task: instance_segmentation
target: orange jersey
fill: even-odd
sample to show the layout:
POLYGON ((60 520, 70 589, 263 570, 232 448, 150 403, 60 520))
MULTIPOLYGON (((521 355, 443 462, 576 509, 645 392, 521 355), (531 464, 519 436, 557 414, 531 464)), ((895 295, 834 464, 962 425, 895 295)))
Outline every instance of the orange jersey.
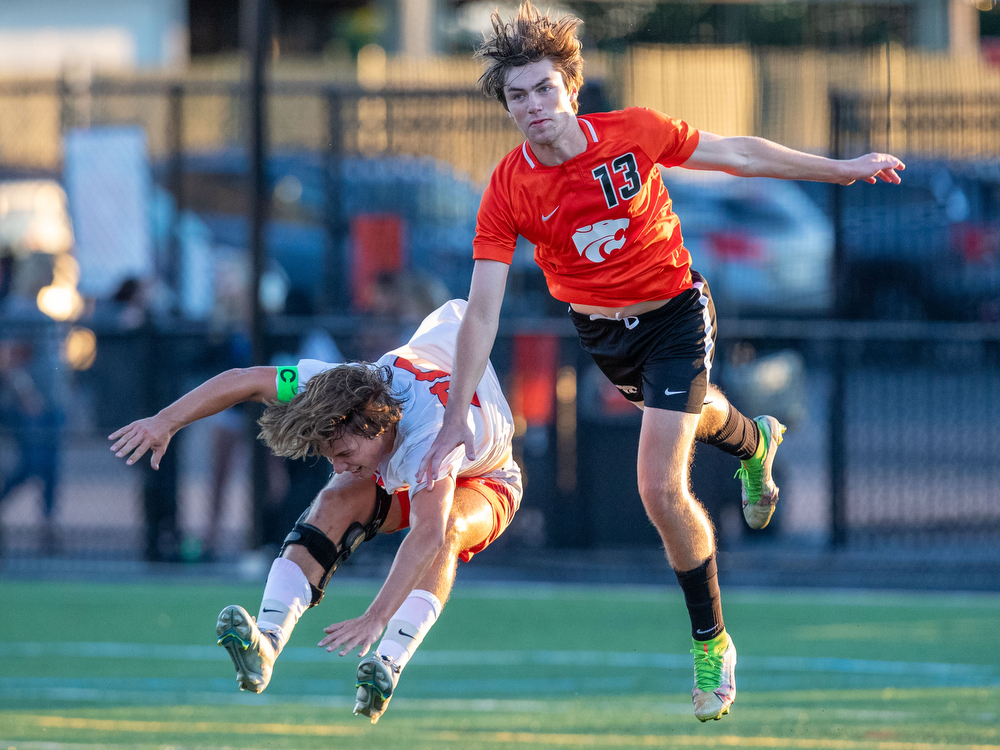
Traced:
POLYGON ((535 260, 544 273, 551 295, 565 302, 618 308, 642 301, 668 299, 691 287, 690 256, 682 241, 679 222, 656 165, 677 166, 687 161, 697 146, 700 133, 686 123, 645 108, 629 108, 622 111, 581 116, 577 119, 587 139, 587 150, 564 163, 550 168, 539 163, 527 142, 507 155, 495 169, 479 207, 473 257, 511 263, 518 234, 535 244, 535 260))

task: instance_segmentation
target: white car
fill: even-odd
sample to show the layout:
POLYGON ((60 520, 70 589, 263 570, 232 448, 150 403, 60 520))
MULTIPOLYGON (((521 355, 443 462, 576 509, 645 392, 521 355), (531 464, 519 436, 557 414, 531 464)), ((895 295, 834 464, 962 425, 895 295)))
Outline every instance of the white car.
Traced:
POLYGON ((833 302, 832 264, 834 244, 834 231, 831 221, 801 188, 793 182, 766 178, 741 178, 722 173, 671 168, 661 172, 680 222, 683 239, 692 256, 692 264, 709 282, 720 316, 783 314, 815 314, 828 312, 833 302))

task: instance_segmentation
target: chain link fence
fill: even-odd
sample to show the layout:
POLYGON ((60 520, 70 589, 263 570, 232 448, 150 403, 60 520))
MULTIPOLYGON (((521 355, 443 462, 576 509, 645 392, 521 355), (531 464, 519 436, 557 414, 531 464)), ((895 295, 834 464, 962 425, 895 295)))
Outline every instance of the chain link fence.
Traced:
MULTIPOLYGON (((125 466, 106 449, 109 431, 160 408, 213 373, 248 363, 246 89, 238 84, 206 81, 92 82, 85 87, 72 82, 0 84, 0 179, 62 177, 62 135, 120 129, 141 133, 148 160, 148 259, 159 282, 128 287, 133 272, 79 262, 76 281, 84 291, 90 273, 115 294, 84 302, 74 324, 41 317, 34 302, 41 287, 55 285, 55 256, 24 247, 5 253, 0 335, 4 411, 0 423, 0 474, 9 480, 24 478, 0 504, 4 554, 196 560, 241 555, 253 539, 248 465, 254 412, 241 410, 182 431, 161 471, 125 466), (58 407, 38 409, 31 392, 59 394, 58 407)), ((836 245, 815 270, 827 288, 808 319, 733 319, 742 309, 719 298, 720 350, 714 375, 745 414, 773 413, 790 426, 775 469, 783 497, 773 525, 756 539, 842 545, 996 550, 1000 527, 997 402, 1000 283, 998 272, 995 104, 988 96, 940 106, 937 125, 929 103, 852 95, 830 101, 833 152, 849 157, 875 147, 937 143, 919 133, 955 129, 956 144, 980 144, 964 159, 901 151, 908 164, 903 186, 804 187, 826 213, 836 245)), ((469 90, 382 90, 287 81, 270 86, 266 284, 280 304, 271 311, 267 346, 273 362, 288 361, 327 335, 346 358, 372 359, 399 343, 433 301, 466 293, 472 266, 470 249, 481 188, 493 165, 521 139, 496 104, 469 90)), ((517 456, 526 473, 526 503, 500 546, 571 548, 657 546, 634 485, 638 414, 593 370, 530 260, 530 248, 519 248, 511 274, 504 325, 492 356, 518 417, 517 456)), ((703 446, 696 451, 693 486, 715 518, 724 548, 745 543, 734 463, 703 446)), ((268 544, 276 544, 326 477, 321 464, 269 464, 268 544)))

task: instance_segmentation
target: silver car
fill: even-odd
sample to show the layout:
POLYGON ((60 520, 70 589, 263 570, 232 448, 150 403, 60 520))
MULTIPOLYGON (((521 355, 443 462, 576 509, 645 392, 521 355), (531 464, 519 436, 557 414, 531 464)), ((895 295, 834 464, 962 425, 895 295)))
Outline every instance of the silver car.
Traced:
POLYGON ((707 278, 722 316, 781 314, 805 315, 827 312, 833 303, 832 265, 834 230, 831 221, 796 183, 776 179, 735 177, 724 173, 695 171, 674 168, 660 170, 680 221, 684 243, 691 253, 694 267, 707 278))

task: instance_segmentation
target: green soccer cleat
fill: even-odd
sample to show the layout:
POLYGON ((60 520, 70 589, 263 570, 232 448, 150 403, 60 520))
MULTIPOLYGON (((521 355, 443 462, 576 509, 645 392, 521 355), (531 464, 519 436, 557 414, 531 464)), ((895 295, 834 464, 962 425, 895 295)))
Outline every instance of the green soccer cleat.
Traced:
POLYGON ((743 461, 736 475, 742 482, 742 504, 744 516, 749 526, 754 529, 762 529, 767 526, 773 514, 779 491, 773 480, 771 471, 776 451, 781 442, 786 428, 772 416, 757 416, 754 421, 759 427, 763 449, 758 451, 763 455, 743 461))
POLYGON ((237 605, 231 605, 224 608, 218 617, 217 628, 218 644, 227 650, 235 666, 238 686, 241 691, 260 693, 266 688, 271 678, 273 665, 277 655, 272 631, 261 631, 254 620, 245 609, 237 605))
POLYGON ((368 716, 373 724, 377 722, 386 709, 399 678, 400 668, 390 658, 373 653, 363 659, 359 664, 357 675, 357 692, 354 714, 368 716))
POLYGON ((737 659, 736 648, 725 630, 720 635, 710 641, 705 642, 693 640, 694 668, 695 681, 692 696, 695 714, 700 721, 719 720, 723 715, 728 714, 736 696, 735 668, 737 659))

